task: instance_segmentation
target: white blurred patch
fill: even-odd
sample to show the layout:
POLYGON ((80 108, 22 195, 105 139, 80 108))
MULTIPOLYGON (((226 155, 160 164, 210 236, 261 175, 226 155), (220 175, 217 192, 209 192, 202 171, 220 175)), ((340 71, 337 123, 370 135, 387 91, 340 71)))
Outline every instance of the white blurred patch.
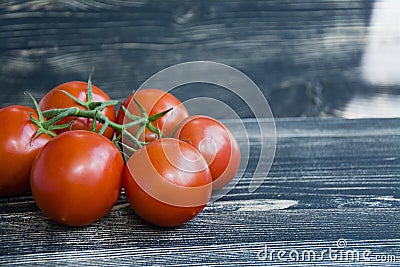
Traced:
POLYGON ((374 5, 374 7, 369 28, 369 33, 367 37, 367 43, 362 62, 362 76, 364 80, 372 84, 389 85, 393 85, 400 84, 400 0, 377 0, 374 5))
POLYGON ((400 95, 382 94, 376 94, 372 96, 360 95, 355 95, 346 105, 343 110, 337 112, 339 116, 346 118, 352 119, 361 118, 393 118, 400 117, 400 95))

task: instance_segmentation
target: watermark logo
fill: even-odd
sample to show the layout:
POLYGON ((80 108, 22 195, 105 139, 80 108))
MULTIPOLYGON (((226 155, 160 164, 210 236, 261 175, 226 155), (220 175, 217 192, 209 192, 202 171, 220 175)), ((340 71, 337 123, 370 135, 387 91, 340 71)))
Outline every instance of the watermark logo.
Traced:
MULTIPOLYGON (((207 96, 200 96, 189 99, 183 102, 191 115, 198 114, 206 115, 215 118, 217 115, 224 114, 223 119, 235 120, 235 127, 230 129, 234 135, 240 137, 239 143, 241 154, 241 160, 239 170, 234 179, 226 186, 214 191, 210 201, 214 201, 225 195, 234 188, 243 176, 249 163, 251 138, 257 135, 257 139, 261 141, 257 156, 252 155, 252 160, 258 160, 255 164, 255 169, 251 171, 252 177, 249 184, 248 191, 252 192, 259 188, 268 174, 274 158, 276 147, 276 129, 273 115, 268 102, 262 92, 254 82, 246 75, 242 72, 230 66, 216 62, 206 61, 194 61, 174 65, 160 71, 152 76, 142 84, 138 90, 149 88, 156 88, 169 92, 174 89, 183 86, 189 90, 194 90, 195 84, 202 83, 220 87, 239 98, 247 106, 256 122, 256 129, 252 128, 250 133, 245 121, 230 104, 213 97, 207 96)), ((166 203, 163 199, 158 199, 166 203)))
POLYGON ((368 249, 363 249, 349 246, 347 240, 339 238, 333 246, 325 248, 308 249, 304 248, 274 248, 267 245, 257 251, 257 259, 261 261, 278 262, 320 262, 324 261, 341 262, 397 262, 398 260, 395 255, 378 254, 374 254, 372 250, 368 249))

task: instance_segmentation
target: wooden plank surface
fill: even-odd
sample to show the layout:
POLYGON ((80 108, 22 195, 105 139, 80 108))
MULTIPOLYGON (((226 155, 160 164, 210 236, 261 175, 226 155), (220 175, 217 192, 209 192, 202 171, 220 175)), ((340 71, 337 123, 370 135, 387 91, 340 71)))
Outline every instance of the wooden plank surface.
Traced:
MULTIPOLYGON (((251 142, 250 160, 238 185, 225 197, 208 205, 200 215, 185 225, 171 229, 153 227, 142 221, 130 208, 123 193, 114 209, 105 218, 88 227, 70 228, 59 225, 46 218, 37 208, 30 193, 15 198, 0 198, 0 265, 28 266, 37 265, 110 265, 131 266, 138 265, 213 266, 298 265, 331 266, 398 266, 400 261, 400 171, 400 124, 398 119, 371 119, 363 120, 282 118, 277 120, 277 151, 271 170, 259 189, 250 194, 248 190, 259 157, 257 153, 262 143, 254 121, 250 119, 245 120, 251 142), (367 252, 369 258, 357 259, 342 256, 367 252), (289 252, 296 252, 306 257, 290 261, 289 252), (280 250, 286 253, 281 260, 277 257, 280 250), (332 255, 322 254, 324 250, 335 251, 332 255)), ((375 5, 380 1, 360 0, 326 0, 322 1, 300 0, 264 1, 224 0, 218 1, 86 0, 12 0, 0 2, 0 107, 12 104, 32 104, 21 92, 28 90, 39 98, 56 85, 71 80, 86 80, 92 66, 96 67, 95 83, 116 99, 122 99, 152 75, 166 67, 187 61, 208 60, 227 64, 244 72, 259 86, 268 100, 276 117, 304 116, 400 116, 397 103, 398 85, 369 84, 362 76, 362 66, 372 29, 378 28, 370 21, 375 10, 389 10, 394 0, 385 0, 389 5, 375 5)), ((230 98, 213 86, 196 85, 190 90, 176 90, 177 96, 184 100, 198 95, 222 99, 242 117, 249 117, 248 109, 242 109, 236 98, 230 98)), ((397 38, 397 32, 385 34, 389 41, 397 38)), ((238 122, 231 122, 230 127, 240 129, 238 122)), ((246 135, 238 135, 240 142, 246 142, 246 135)))
MULTIPOLYGON (((133 1, 75 0, 36 0, 32 1, 15 0, 0 2, 0 82, 1 86, 0 103, 4 105, 18 102, 25 103, 26 99, 20 97, 27 88, 39 98, 44 92, 63 82, 70 80, 86 80, 92 66, 96 67, 95 83, 115 98, 122 98, 138 87, 153 74, 167 67, 187 61, 208 60, 227 64, 242 71, 257 83, 271 104, 275 117, 304 116, 358 116, 346 110, 346 104, 358 95, 372 97, 377 93, 384 93, 388 95, 387 101, 398 94, 399 85, 384 86, 368 84, 361 75, 363 61, 371 28, 378 28, 370 23, 376 0, 332 0, 316 1, 306 0, 258 1, 231 0, 215 1, 178 0, 168 1, 137 0, 133 1)), ((356 100, 355 106, 371 116, 376 115, 366 102, 356 100)), ((398 40, 397 31, 381 33, 389 42, 398 40)), ((214 96, 223 93, 201 87, 196 90, 214 96)), ((377 9, 391 11, 390 5, 379 5, 377 9)), ((386 112, 384 116, 393 116, 393 112, 399 113, 398 109, 386 112)), ((243 116, 248 116, 247 111, 243 111, 243 116)), ((384 0, 390 3, 396 0, 384 0)), ((396 27, 396 20, 391 24, 396 27)))
MULTIPOLYGON (((361 120, 294 118, 277 120, 277 151, 271 170, 259 189, 250 194, 248 189, 254 167, 258 159, 257 149, 261 144, 255 120, 244 120, 252 148, 248 167, 239 183, 230 193, 214 203, 210 203, 200 215, 185 225, 171 229, 158 228, 145 223, 132 211, 123 195, 110 213, 100 221, 88 227, 72 228, 59 225, 46 218, 38 209, 29 193, 20 197, 0 199, 0 265, 78 265, 162 266, 166 265, 183 266, 253 266, 280 265, 297 266, 306 264, 316 266, 398 266, 400 258, 400 119, 375 119, 361 120), (304 257, 294 261, 287 257, 290 251, 295 251, 304 257), (355 252, 368 254, 368 258, 354 258, 355 252), (287 251, 283 258, 278 258, 277 250, 287 251), (331 257, 321 252, 331 250, 331 257), (311 250, 317 256, 308 256, 311 250)), ((232 121, 228 124, 234 129, 239 126, 239 122, 232 121)), ((244 133, 238 136, 239 142, 244 142, 247 137, 244 133)))

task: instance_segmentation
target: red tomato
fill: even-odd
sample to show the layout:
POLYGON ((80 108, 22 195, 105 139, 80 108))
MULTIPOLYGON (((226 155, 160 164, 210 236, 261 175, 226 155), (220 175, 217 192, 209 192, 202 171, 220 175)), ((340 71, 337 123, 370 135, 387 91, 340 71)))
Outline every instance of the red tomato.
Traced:
POLYGON ((32 140, 39 128, 30 120, 30 113, 35 119, 39 119, 34 109, 24 106, 15 105, 0 109, 0 123, 2 126, 0 132, 0 196, 12 195, 21 193, 29 189, 29 179, 31 167, 35 157, 38 152, 51 138, 49 135, 43 134, 32 140))
POLYGON ((129 160, 124 171, 124 186, 126 195, 133 209, 145 220, 153 224, 161 226, 176 226, 184 223, 192 219, 205 207, 211 196, 212 188, 212 179, 206 162, 198 150, 189 144, 180 140, 171 138, 161 138, 139 149, 129 160))
MULTIPOLYGON (((158 89, 148 88, 150 89, 143 89, 136 92, 127 98, 123 103, 130 113, 137 116, 141 116, 139 108, 132 99, 133 96, 144 108, 149 117, 167 110, 173 108, 172 110, 160 118, 153 122, 153 125, 159 128, 161 132, 164 136, 170 136, 176 125, 184 119, 189 116, 189 114, 186 108, 176 97, 169 93, 158 89)), ((144 135, 142 134, 140 140, 153 141, 157 135, 148 129, 146 129, 144 135)), ((125 113, 121 108, 118 113, 117 120, 119 124, 131 122, 131 120, 125 116, 125 113)), ((130 127, 129 131, 135 136, 140 126, 130 127)))
POLYGON ((233 134, 224 124, 213 118, 205 116, 198 115, 196 116, 192 116, 181 122, 174 133, 174 137, 187 141, 198 149, 202 154, 208 163, 213 179, 213 189, 218 189, 228 184, 235 176, 239 167, 241 158, 239 145, 233 134))
MULTIPOLYGON (((51 90, 43 97, 39 103, 39 108, 43 111, 56 108, 62 108, 77 107, 83 110, 87 109, 76 102, 60 90, 64 90, 72 95, 82 101, 86 101, 87 97, 88 83, 79 81, 70 81, 56 87, 51 90)), ((73 130, 91 130, 92 119, 84 118, 67 117, 59 121, 58 124, 64 124, 69 122, 74 119, 76 119, 71 128, 73 130)), ((96 102, 102 102, 110 100, 108 95, 95 85, 92 85, 92 100, 96 102)), ((102 112, 102 114, 109 118, 111 121, 115 122, 116 118, 115 110, 114 106, 107 106, 102 112)), ((110 127, 108 127, 103 135, 112 140, 115 131, 110 127)), ((102 124, 100 123, 96 122, 96 131, 100 131, 102 124)), ((70 129, 63 129, 61 130, 57 130, 57 133, 68 131, 70 129)))
POLYGON ((48 216, 59 223, 71 226, 79 226, 88 225, 98 220, 107 214, 119 197, 122 185, 122 175, 124 164, 123 158, 116 146, 105 137, 93 132, 82 130, 64 132, 47 143, 38 154, 32 166, 31 179, 31 189, 36 202, 40 209, 48 216))

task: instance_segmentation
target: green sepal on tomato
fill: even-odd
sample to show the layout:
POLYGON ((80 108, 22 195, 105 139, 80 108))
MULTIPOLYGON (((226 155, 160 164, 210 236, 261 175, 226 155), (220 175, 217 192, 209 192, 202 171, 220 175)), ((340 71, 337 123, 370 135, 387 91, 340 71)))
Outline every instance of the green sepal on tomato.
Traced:
MULTIPOLYGON (((139 90, 127 97, 122 104, 129 112, 131 114, 135 116, 142 116, 140 109, 133 99, 133 96, 137 102, 141 104, 148 117, 150 117, 168 110, 171 110, 166 114, 159 118, 152 123, 154 127, 158 128, 162 135, 163 136, 171 136, 173 130, 177 124, 189 116, 189 114, 186 108, 177 97, 171 94, 162 90, 153 88, 147 88, 139 90)), ((148 127, 138 136, 139 140, 149 142, 159 138, 158 134, 150 130, 148 127)), ((119 109, 116 121, 120 124, 125 124, 132 121, 125 113, 124 109, 119 109)), ((136 136, 141 126, 139 125, 129 128, 130 133, 134 136, 136 136)))

